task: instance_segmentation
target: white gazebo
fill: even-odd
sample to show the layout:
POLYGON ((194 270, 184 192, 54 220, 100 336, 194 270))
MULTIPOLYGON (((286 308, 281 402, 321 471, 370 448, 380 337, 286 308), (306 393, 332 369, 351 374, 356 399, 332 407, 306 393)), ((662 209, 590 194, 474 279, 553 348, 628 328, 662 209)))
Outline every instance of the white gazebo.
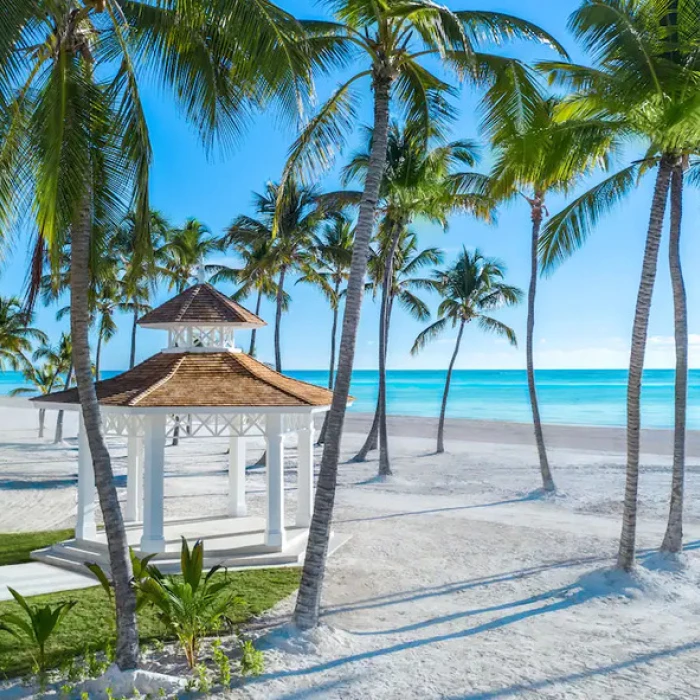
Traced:
MULTIPOLYGON (((314 416, 330 409, 332 391, 281 375, 235 347, 235 331, 265 326, 264 321, 207 284, 197 284, 144 316, 138 323, 143 327, 168 330, 168 347, 127 372, 96 383, 105 435, 128 438, 127 494, 124 515, 130 545, 138 552, 156 554, 162 568, 177 568, 181 536, 204 539, 208 561, 234 566, 288 565, 302 560, 313 508, 314 468, 314 416), (228 436, 229 442, 228 515, 205 514, 195 520, 164 521, 164 469, 166 440, 177 432, 182 439, 228 436), (266 517, 249 517, 246 504, 246 439, 264 438, 266 450, 266 517), (285 527, 284 467, 285 438, 295 432, 298 438, 297 500, 294 524, 285 527)), ((79 430, 76 538, 35 553, 34 558, 68 567, 97 559, 107 564, 106 539, 96 525, 96 491, 89 446, 82 425, 79 430)), ((33 399, 37 407, 80 411, 76 388, 33 399)), ((332 550, 341 544, 341 538, 334 536, 332 550)))

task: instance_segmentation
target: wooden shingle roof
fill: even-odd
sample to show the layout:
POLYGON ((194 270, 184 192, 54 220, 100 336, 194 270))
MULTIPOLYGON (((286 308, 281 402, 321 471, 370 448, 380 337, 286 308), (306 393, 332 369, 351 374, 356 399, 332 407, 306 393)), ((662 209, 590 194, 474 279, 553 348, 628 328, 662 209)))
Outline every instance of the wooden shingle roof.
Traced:
POLYGON ((141 326, 168 324, 191 324, 196 325, 243 324, 247 327, 259 327, 267 324, 257 316, 223 294, 209 284, 197 284, 187 289, 178 295, 144 315, 138 322, 141 326))
MULTIPOLYGON (((238 352, 221 351, 217 352, 162 352, 118 376, 98 382, 96 386, 99 405, 115 407, 173 408, 234 407, 310 407, 331 405, 332 392, 324 388, 281 375, 248 355, 238 352)), ((77 389, 73 388, 35 398, 36 403, 79 404, 77 389)))

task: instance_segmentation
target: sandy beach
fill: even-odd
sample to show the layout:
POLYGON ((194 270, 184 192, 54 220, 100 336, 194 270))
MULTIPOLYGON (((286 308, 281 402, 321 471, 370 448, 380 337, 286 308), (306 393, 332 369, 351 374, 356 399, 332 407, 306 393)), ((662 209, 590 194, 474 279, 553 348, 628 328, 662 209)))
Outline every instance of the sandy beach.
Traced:
MULTIPOLYGON (((606 572, 616 551, 624 481, 623 431, 614 429, 547 427, 559 494, 547 499, 539 494, 535 451, 529 439, 529 426, 450 420, 447 433, 447 454, 435 456, 431 420, 391 418, 394 476, 384 483, 375 481, 376 461, 341 464, 334 529, 353 537, 330 561, 325 586, 323 628, 303 654, 274 627, 285 623, 294 601, 287 600, 260 623, 258 633, 268 639, 266 674, 235 693, 252 698, 661 698, 700 697, 700 519, 700 436, 692 434, 687 474, 686 569, 674 572, 661 570, 655 553, 664 531, 670 481, 669 436, 662 431, 645 434, 640 491, 639 545, 642 563, 635 578, 610 577, 606 572)), ((0 528, 6 531, 61 527, 72 524, 75 509, 76 451, 70 427, 66 445, 38 444, 35 435, 36 414, 0 411, 0 484, 3 488, 0 528)), ((166 448, 166 516, 224 512, 226 501, 226 440, 201 439, 166 448)), ((246 478, 251 513, 263 513, 264 470, 252 467, 246 478)), ((360 445, 368 416, 350 415, 342 453, 347 460, 360 445)), ((291 439, 285 477, 289 516, 296 500, 295 446, 291 439)), ((125 444, 110 440, 117 482, 124 497, 125 444)), ((261 443, 248 450, 251 465, 260 455, 261 443)), ((48 435, 52 437, 54 417, 47 416, 48 435)))

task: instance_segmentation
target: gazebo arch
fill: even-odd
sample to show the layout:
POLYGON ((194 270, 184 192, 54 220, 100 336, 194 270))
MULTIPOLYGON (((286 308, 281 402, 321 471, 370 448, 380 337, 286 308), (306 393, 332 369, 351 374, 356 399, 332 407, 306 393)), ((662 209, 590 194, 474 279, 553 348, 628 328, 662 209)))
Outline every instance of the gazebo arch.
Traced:
MULTIPOLYGON (((206 539, 208 529, 215 528, 217 541, 226 540, 226 527, 231 528, 229 546, 208 554, 229 565, 288 563, 301 560, 311 518, 313 502, 314 416, 330 409, 332 391, 279 374, 235 347, 235 331, 265 326, 265 322, 208 284, 197 284, 142 317, 139 326, 168 331, 168 347, 121 375, 95 383, 106 435, 127 438, 127 494, 124 512, 131 544, 138 552, 155 553, 160 560, 174 559, 172 544, 180 545, 177 530, 164 521, 164 472, 166 440, 178 429, 181 439, 209 436, 229 438, 228 513, 213 526, 204 524, 194 536, 206 539), (248 515, 245 490, 246 440, 254 437, 266 440, 266 509, 262 541, 258 520, 248 515), (298 440, 297 509, 291 538, 285 528, 284 469, 285 436, 296 433, 298 440)), ((80 419, 78 461, 78 507, 75 539, 35 554, 37 558, 57 563, 94 558, 96 552, 106 559, 106 540, 96 527, 96 495, 92 460, 84 429, 80 419)), ((77 389, 73 388, 32 399, 41 407, 80 411, 77 389)), ((195 522, 178 528, 190 534, 196 530, 195 522)))

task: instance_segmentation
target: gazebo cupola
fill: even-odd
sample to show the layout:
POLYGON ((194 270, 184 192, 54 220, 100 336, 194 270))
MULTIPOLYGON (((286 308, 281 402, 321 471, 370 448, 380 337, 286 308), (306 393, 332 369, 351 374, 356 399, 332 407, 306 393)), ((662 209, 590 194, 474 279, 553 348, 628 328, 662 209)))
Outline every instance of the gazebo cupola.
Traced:
POLYGON ((166 330, 168 334, 168 345, 164 352, 219 352, 226 350, 234 352, 238 351, 235 345, 235 334, 237 330, 251 330, 267 325, 260 318, 224 295, 209 284, 201 283, 187 289, 179 295, 143 316, 138 322, 141 327, 166 330))

